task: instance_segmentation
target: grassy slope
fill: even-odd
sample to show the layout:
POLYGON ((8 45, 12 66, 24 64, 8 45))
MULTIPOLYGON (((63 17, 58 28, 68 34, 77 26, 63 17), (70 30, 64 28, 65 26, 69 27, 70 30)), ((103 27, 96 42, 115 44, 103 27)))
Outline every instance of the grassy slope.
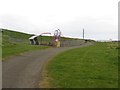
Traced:
POLYGON ((118 49, 116 49, 117 45, 117 43, 96 43, 95 45, 87 47, 76 49, 71 50, 60 54, 58 56, 54 57, 54 59, 50 61, 47 68, 48 74, 49 79, 48 80, 50 83, 50 87, 54 87, 71 88, 111 88, 118 87, 118 49))
POLYGON ((48 48, 48 46, 42 46, 32 45, 28 44, 30 43, 28 39, 31 35, 19 32, 17 32, 3 29, 5 30, 2 34, 2 57, 5 58, 11 56, 16 55, 20 53, 32 50, 35 50, 48 48))
MULTIPOLYGON (((3 58, 10 57, 8 56, 16 55, 23 52, 32 50, 36 50, 41 49, 48 48, 48 46, 44 46, 30 45, 30 43, 28 39, 28 38, 32 36, 32 35, 19 32, 17 32, 9 30, 3 29, 4 31, 2 34, 2 45, 1 43, 2 47, 1 49, 0 47, 0 51, 1 50, 4 52, 0 52, 1 53, 3 58)), ((54 38, 52 37, 46 36, 42 36, 42 43, 44 43, 48 44, 49 42, 50 41, 54 38)), ((62 40, 72 40, 72 38, 62 38, 62 40)), ((40 38, 37 39, 40 41, 40 38)))

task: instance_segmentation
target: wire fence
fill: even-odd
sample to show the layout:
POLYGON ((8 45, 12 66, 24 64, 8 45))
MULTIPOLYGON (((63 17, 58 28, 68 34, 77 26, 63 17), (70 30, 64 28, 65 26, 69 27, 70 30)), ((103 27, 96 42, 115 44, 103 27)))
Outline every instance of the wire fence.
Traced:
MULTIPOLYGON (((79 39, 75 39, 67 38, 62 37, 60 41, 60 47, 68 47, 75 46, 79 46, 85 43, 93 41, 91 40, 79 39)), ((40 40, 39 38, 38 41, 40 41, 40 45, 45 45, 52 46, 56 47, 57 46, 55 40, 54 42, 54 38, 53 37, 49 37, 45 36, 40 38, 42 39, 40 40)))
POLYGON ((67 47, 74 46, 78 46, 84 44, 86 42, 83 40, 62 40, 61 43, 61 47, 67 47))

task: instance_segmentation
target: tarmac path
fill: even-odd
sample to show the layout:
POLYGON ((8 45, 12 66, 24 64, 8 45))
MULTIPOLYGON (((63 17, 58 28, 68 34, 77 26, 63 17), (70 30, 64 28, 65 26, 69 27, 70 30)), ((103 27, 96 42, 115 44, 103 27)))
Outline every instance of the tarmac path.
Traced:
POLYGON ((7 60, 4 60, 2 63, 2 88, 39 88, 39 83, 42 77, 41 75, 43 68, 43 64, 44 66, 46 62, 53 57, 59 53, 70 49, 86 46, 91 45, 91 43, 86 43, 88 44, 84 44, 80 46, 72 47, 65 47, 55 48, 51 48, 43 50, 40 50, 28 52, 12 57, 7 60))

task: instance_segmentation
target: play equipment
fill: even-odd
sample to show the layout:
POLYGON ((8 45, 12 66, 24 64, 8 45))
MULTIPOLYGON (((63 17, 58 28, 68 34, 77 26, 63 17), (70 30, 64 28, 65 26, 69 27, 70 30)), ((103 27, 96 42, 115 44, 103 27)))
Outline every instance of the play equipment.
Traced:
POLYGON ((39 36, 33 36, 29 38, 30 41, 32 45, 39 45, 38 38, 37 37, 39 36))
POLYGON ((37 36, 33 36, 29 38, 30 41, 32 45, 39 45, 38 39, 39 41, 40 40, 40 45, 48 45, 56 47, 60 47, 61 45, 61 41, 60 43, 61 39, 61 33, 60 29, 58 29, 54 31, 54 36, 48 36, 50 37, 45 36, 43 37, 44 34, 48 34, 51 35, 51 33, 50 32, 46 32, 42 33, 41 34, 37 36), (41 38, 39 39, 38 38, 39 36, 41 38))
POLYGON ((40 45, 51 45, 51 38, 50 40, 51 37, 49 39, 49 40, 44 40, 44 38, 42 36, 45 34, 51 35, 51 33, 47 32, 43 32, 45 33, 42 33, 38 36, 40 36, 40 45))
POLYGON ((60 45, 61 33, 60 29, 56 30, 55 29, 54 35, 54 39, 53 46, 60 47, 60 45))
POLYGON ((29 38, 30 41, 32 45, 44 45, 58 47, 66 47, 75 46, 79 46, 87 42, 88 42, 88 40, 82 39, 72 39, 64 37, 60 30, 61 29, 57 29, 56 31, 55 29, 53 36, 52 34, 52 37, 50 32, 46 32, 39 34, 41 35, 36 35, 35 37, 35 35, 29 38), (47 35, 45 34, 50 35, 49 37, 43 35, 47 35), (38 42, 39 40, 40 42, 41 43, 38 42))

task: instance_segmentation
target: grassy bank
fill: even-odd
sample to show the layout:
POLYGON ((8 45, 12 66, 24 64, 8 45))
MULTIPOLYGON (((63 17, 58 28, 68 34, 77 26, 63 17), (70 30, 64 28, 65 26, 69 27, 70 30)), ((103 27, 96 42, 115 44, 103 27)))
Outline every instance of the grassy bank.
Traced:
POLYGON ((32 35, 19 32, 9 30, 3 29, 2 36, 2 45, 1 43, 2 47, 2 58, 6 58, 12 56, 17 55, 24 52, 34 50, 38 50, 48 48, 48 46, 33 45, 30 45, 29 39, 28 38, 32 36, 32 35))
POLYGON ((75 49, 62 53, 55 57, 49 62, 46 71, 47 69, 47 79, 44 81, 48 83, 49 83, 49 87, 53 87, 68 88, 114 88, 118 87, 118 48, 117 43, 96 43, 96 44, 92 46, 75 49))
MULTIPOLYGON (((34 45, 30 45, 30 43, 29 39, 32 35, 33 37, 33 35, 20 32, 13 31, 11 30, 3 29, 2 33, 1 31, 0 33, 2 34, 2 38, 0 38, 2 41, 2 43, 0 45, 2 46, 1 50, 2 48, 2 52, 1 51, 0 53, 2 53, 2 56, 4 58, 11 56, 16 55, 20 53, 21 53, 32 50, 38 50, 48 48, 50 47, 46 46, 34 45)), ((50 44, 48 43, 54 39, 53 36, 42 36, 42 43, 43 45, 46 44, 50 44)), ((76 40, 76 39, 64 37, 62 37, 61 40, 76 40)), ((40 37, 38 37, 38 40, 40 44, 40 37)))
POLYGON ((2 57, 5 58, 9 57, 10 56, 17 55, 21 53, 33 50, 39 50, 48 48, 48 46, 39 46, 33 45, 19 44, 15 44, 9 47, 3 47, 2 52, 2 57))

